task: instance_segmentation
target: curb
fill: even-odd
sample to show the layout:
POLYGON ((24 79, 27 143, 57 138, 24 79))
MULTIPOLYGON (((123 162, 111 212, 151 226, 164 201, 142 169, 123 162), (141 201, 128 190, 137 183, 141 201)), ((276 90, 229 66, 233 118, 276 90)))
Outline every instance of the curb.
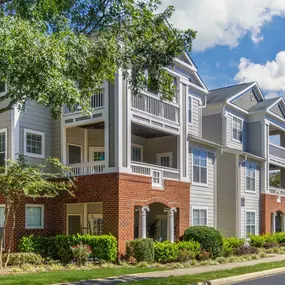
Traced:
POLYGON ((277 274, 281 273, 285 273, 285 269, 284 267, 282 268, 270 269, 270 270, 255 272, 241 275, 229 277, 207 281, 195 283, 188 284, 191 285, 212 285, 233 284, 237 282, 245 281, 255 279, 261 277, 266 277, 277 274))

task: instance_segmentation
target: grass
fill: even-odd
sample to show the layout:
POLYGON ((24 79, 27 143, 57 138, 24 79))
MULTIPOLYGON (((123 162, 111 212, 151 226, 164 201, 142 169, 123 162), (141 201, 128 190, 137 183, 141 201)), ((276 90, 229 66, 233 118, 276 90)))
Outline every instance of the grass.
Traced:
POLYGON ((176 276, 165 278, 158 278, 127 283, 129 285, 187 285, 190 283, 200 282, 204 281, 211 280, 228 277, 240 275, 254 272, 268 270, 270 269, 284 267, 285 265, 285 261, 280 261, 282 262, 262 263, 257 265, 237 268, 233 269, 217 271, 197 274, 180 276, 176 276))
POLYGON ((4 275, 0 275, 0 285, 43 285, 59 283, 72 282, 83 280, 102 278, 106 278, 108 277, 128 274, 148 272, 166 270, 162 268, 101 268, 103 269, 81 270, 64 271, 54 272, 50 272, 32 273, 26 274, 4 275))

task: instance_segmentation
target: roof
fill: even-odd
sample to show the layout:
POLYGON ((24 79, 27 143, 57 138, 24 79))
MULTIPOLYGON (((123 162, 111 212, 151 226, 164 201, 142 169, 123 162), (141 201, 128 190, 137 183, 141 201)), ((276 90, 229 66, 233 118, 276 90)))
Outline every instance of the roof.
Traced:
POLYGON ((216 148, 221 148, 224 146, 222 145, 217 143, 203 138, 199 137, 189 134, 188 135, 188 140, 190 141, 194 141, 204 144, 209 145, 216 148))
POLYGON ((235 95, 237 94, 248 87, 254 83, 252 82, 248 83, 241 83, 243 84, 234 85, 222 88, 211 90, 210 91, 208 95, 207 102, 210 103, 223 102, 235 95))
POLYGON ((258 111, 265 110, 280 99, 280 97, 276 97, 274 98, 266 99, 251 107, 248 111, 250 112, 254 112, 258 111))

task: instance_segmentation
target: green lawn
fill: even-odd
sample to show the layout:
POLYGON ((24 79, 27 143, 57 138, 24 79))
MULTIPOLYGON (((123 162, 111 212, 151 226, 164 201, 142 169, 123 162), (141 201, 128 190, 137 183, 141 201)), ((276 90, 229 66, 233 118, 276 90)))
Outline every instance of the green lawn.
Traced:
POLYGON ((188 285, 189 283, 200 282, 204 281, 217 279, 250 273, 260 271, 283 267, 285 266, 285 261, 281 261, 283 262, 264 263, 253 266, 243 267, 227 270, 217 271, 205 273, 190 275, 179 276, 164 278, 159 278, 146 280, 142 281, 138 281, 127 283, 129 285, 188 285))

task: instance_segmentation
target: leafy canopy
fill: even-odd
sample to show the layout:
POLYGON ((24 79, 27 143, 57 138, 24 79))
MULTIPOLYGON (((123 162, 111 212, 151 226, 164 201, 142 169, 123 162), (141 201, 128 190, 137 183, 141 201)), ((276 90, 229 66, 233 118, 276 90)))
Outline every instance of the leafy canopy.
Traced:
POLYGON ((0 97, 0 101, 8 102, 0 111, 3 112, 9 109, 15 104, 21 109, 25 109, 26 100, 35 100, 39 105, 51 107, 53 117, 60 115, 62 105, 66 103, 69 108, 76 104, 80 104, 85 111, 89 109, 89 97, 100 89, 104 81, 114 82, 116 70, 121 69, 123 75, 128 81, 133 94, 138 94, 140 89, 145 88, 151 84, 151 88, 165 99, 171 99, 175 91, 170 75, 164 69, 173 65, 173 59, 184 51, 191 51, 192 40, 196 34, 193 30, 181 31, 168 23, 175 8, 170 6, 165 11, 158 13, 160 0, 0 0, 0 66, 1 82, 7 81, 9 87, 6 95, 0 97))

